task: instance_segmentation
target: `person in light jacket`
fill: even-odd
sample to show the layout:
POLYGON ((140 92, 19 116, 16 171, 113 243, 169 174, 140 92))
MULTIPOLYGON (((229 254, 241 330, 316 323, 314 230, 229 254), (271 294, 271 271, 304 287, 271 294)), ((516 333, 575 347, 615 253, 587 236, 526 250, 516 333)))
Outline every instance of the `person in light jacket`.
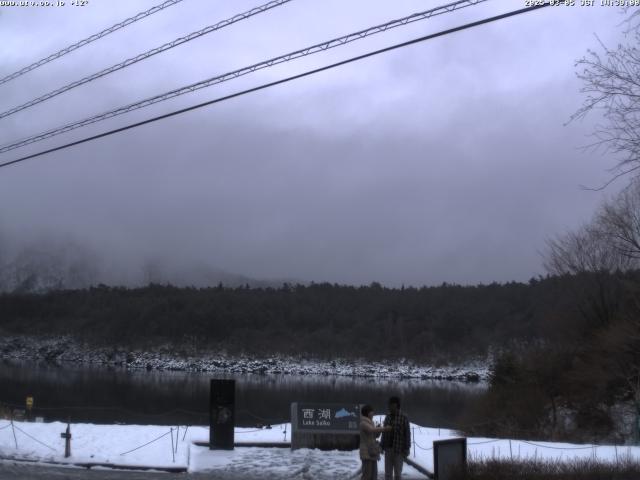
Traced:
POLYGON ((382 432, 390 432, 393 427, 375 427, 373 420, 373 407, 370 405, 364 405, 361 410, 360 433, 360 445, 359 450, 362 463, 362 471, 361 480, 377 480, 378 471, 377 466, 381 451, 376 439, 382 432))

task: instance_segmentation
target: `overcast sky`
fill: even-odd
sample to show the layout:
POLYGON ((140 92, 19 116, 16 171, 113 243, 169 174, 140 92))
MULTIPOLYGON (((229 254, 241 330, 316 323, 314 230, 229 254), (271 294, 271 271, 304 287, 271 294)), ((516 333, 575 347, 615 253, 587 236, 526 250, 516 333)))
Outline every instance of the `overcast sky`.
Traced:
MULTIPOLYGON (((563 126, 583 100, 573 64, 600 40, 611 47, 621 40, 623 16, 618 8, 598 6, 551 7, 425 42, 99 140, 0 169, 0 235, 10 250, 41 239, 72 241, 86 247, 129 275, 152 257, 184 265, 198 263, 257 278, 291 278, 306 281, 367 284, 375 280, 390 286, 523 280, 544 273, 540 254, 548 238, 585 223, 603 198, 613 195, 622 183, 598 193, 581 189, 579 185, 598 186, 608 179, 616 159, 582 149, 597 117, 563 126)), ((293 0, 288 4, 210 34, 0 121, 0 144, 315 43, 445 3, 432 0, 293 0)), ((0 87, 0 109, 6 110, 65 84, 178 37, 259 5, 260 1, 186 0, 0 87)), ((68 0, 65 7, 0 7, 0 78, 161 1, 89 0, 86 6, 76 7, 68 0)), ((0 156, 2 162, 49 147, 409 39, 524 6, 524 0, 490 0, 485 3, 390 31, 340 48, 261 71, 0 156)))

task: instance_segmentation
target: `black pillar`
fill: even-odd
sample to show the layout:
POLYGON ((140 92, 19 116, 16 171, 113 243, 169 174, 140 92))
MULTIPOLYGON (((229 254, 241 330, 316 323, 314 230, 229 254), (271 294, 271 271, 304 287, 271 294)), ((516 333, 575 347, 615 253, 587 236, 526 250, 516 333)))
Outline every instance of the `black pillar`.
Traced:
POLYGON ((210 386, 210 449, 216 449, 233 450, 234 446, 235 406, 235 380, 224 380, 212 379, 210 386))

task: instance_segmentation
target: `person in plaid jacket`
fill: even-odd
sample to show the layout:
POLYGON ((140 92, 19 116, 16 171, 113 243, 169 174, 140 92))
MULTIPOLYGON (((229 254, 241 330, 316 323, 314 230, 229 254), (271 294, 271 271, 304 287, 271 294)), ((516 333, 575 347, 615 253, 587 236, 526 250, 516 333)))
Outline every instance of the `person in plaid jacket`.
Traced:
POLYGON ((407 417, 400 409, 400 399, 397 397, 391 397, 388 402, 389 412, 386 416, 383 425, 392 427, 392 431, 383 433, 381 441, 381 447, 385 456, 385 480, 401 480, 401 476, 404 459, 410 454, 411 438, 411 434, 409 421, 407 417))

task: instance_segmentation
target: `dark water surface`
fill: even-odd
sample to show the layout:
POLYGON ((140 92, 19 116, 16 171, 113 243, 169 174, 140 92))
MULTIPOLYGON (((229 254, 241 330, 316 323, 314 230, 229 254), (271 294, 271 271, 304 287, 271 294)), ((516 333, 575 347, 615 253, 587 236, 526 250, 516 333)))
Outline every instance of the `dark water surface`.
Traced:
POLYGON ((443 381, 370 379, 328 376, 257 375, 253 374, 221 375, 181 372, 134 370, 100 367, 80 367, 70 364, 59 366, 0 362, 0 404, 24 408, 26 395, 34 396, 34 415, 41 416, 48 420, 71 420, 71 422, 183 425, 208 425, 209 383, 212 378, 236 378, 237 426, 254 426, 258 424, 289 422, 290 402, 327 402, 372 403, 377 413, 383 413, 389 396, 396 395, 401 397, 404 409, 413 423, 436 427, 455 427, 459 416, 485 391, 485 385, 443 381))

